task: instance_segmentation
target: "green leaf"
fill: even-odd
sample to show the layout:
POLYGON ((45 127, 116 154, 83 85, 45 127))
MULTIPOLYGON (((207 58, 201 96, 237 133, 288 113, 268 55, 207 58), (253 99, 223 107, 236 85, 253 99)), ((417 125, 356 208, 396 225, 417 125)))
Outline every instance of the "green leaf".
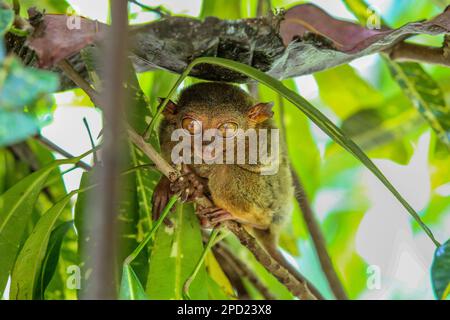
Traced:
POLYGON ((208 275, 207 277, 207 281, 209 298, 211 300, 231 300, 230 298, 218 284, 208 275))
POLYGON ((221 66, 248 76, 256 80, 277 92, 293 104, 299 109, 315 124, 332 139, 356 158, 370 170, 386 187, 398 200, 409 213, 413 217, 436 246, 440 245, 433 235, 431 231, 422 221, 418 214, 396 189, 378 168, 353 140, 349 138, 346 134, 323 114, 305 99, 285 86, 281 82, 262 72, 248 65, 221 58, 206 57, 196 59, 190 64, 179 78, 176 84, 172 89, 169 95, 164 101, 156 116, 159 116, 176 88, 191 71, 197 65, 206 63, 221 66))
POLYGON ((448 297, 443 295, 448 293, 446 289, 447 289, 450 284, 450 239, 447 242, 436 249, 433 262, 431 269, 431 276, 433 289, 435 294, 438 299, 445 299, 448 297))
MULTIPOLYGON (((150 299, 182 299, 182 289, 185 282, 194 269, 203 252, 203 247, 200 226, 197 218, 194 213, 192 205, 186 205, 178 204, 174 215, 170 215, 175 227, 162 226, 159 228, 155 238, 150 261, 150 266, 149 277, 147 282, 146 291, 150 299)), ((193 299, 208 299, 207 276, 206 271, 203 264, 190 288, 190 297, 193 299)))
MULTIPOLYGON (((450 147, 450 109, 446 104, 442 90, 434 79, 417 63, 398 63, 389 59, 385 56, 383 56, 388 66, 391 73, 405 94, 420 113, 429 123, 438 136, 441 141, 450 147)), ((343 0, 345 4, 349 9, 358 19, 364 25, 373 14, 373 12, 364 0, 343 0)), ((385 21, 381 20, 382 25, 386 25, 385 21)))
POLYGON ((27 14, 27 10, 32 7, 36 7, 40 10, 41 10, 45 9, 46 13, 67 13, 67 10, 70 6, 66 0, 41 0, 37 1, 33 0, 20 0, 21 8, 21 15, 25 15, 27 14))
MULTIPOLYGON (((79 263, 81 270, 81 287, 80 294, 83 295, 87 289, 88 285, 86 279, 88 273, 87 266, 90 262, 89 252, 88 248, 93 245, 92 241, 87 235, 93 232, 88 228, 92 227, 89 224, 85 223, 86 211, 89 192, 83 192, 78 195, 75 207, 74 223, 77 231, 78 249, 78 257, 79 263)), ((88 172, 83 172, 80 183, 80 189, 83 189, 87 187, 92 184, 92 180, 93 172, 92 171, 88 172)), ((94 192, 99 189, 94 189, 93 192, 94 192)))
POLYGON ((316 80, 319 87, 320 97, 334 112, 339 118, 343 120, 354 114, 362 109, 377 106, 382 106, 383 100, 383 96, 362 78, 357 73, 350 65, 343 65, 338 67, 314 74, 316 80))
POLYGON ((432 0, 435 4, 437 6, 443 9, 444 9, 448 6, 450 5, 450 1, 448 0, 432 0))
POLYGON ((205 261, 205 265, 208 272, 208 289, 209 295, 211 299, 224 299, 228 300, 232 296, 234 296, 234 290, 229 280, 224 271, 212 252, 209 252, 206 256, 205 261))
POLYGON ((130 265, 124 263, 122 274, 122 279, 120 287, 119 295, 119 299, 124 300, 148 300, 148 298, 143 287, 138 278, 136 274, 130 265))
MULTIPOLYGON (((9 29, 11 27, 14 20, 14 11, 9 9, 0 8, 0 37, 4 37, 3 36, 9 29)), ((2 59, 0 59, 1 63, 2 59)))
POLYGON ((222 19, 237 19, 241 18, 241 0, 203 0, 202 4, 202 8, 200 16, 202 18, 213 16, 222 19))
POLYGON ((399 63, 386 59, 390 71, 394 78, 402 89, 405 94, 410 100, 416 108, 427 121, 436 133, 439 139, 448 146, 450 147, 450 108, 446 104, 442 90, 434 79, 417 63, 399 63))
POLYGON ((11 111, 28 105, 32 103, 38 98, 45 94, 54 92, 58 89, 59 83, 57 75, 51 72, 32 68, 24 68, 16 58, 10 57, 4 63, 4 71, 6 71, 7 75, 0 87, 0 107, 4 110, 11 111))
MULTIPOLYGON (((139 214, 139 206, 137 194, 138 190, 136 186, 136 174, 146 169, 142 169, 128 175, 120 177, 122 189, 121 201, 119 203, 119 209, 118 230, 120 230, 119 252, 117 264, 118 272, 122 269, 122 265, 124 261, 134 250, 139 244, 139 242, 143 236, 143 226, 143 221, 141 221, 139 214)), ((137 275, 141 282, 145 284, 148 274, 148 254, 147 250, 143 250, 139 256, 132 263, 133 272, 137 275)), ((130 148, 134 148, 132 145, 130 148)))
POLYGON ((50 113, 52 111, 53 99, 47 95, 57 90, 59 81, 57 75, 50 72, 31 68, 26 68, 22 66, 18 59, 9 56, 0 67, 0 147, 18 142, 36 133, 42 126, 47 124, 51 118, 50 113))
POLYGON ((45 257, 51 232, 59 217, 68 203, 70 202, 71 198, 76 192, 72 192, 58 202, 41 217, 37 223, 31 234, 26 241, 17 258, 11 277, 11 287, 10 298, 18 300, 30 300, 36 297, 36 291, 40 278, 42 263, 45 257))
POLYGON ((8 278, 20 247, 20 242, 25 228, 33 210, 34 205, 43 186, 50 172, 62 164, 72 164, 79 161, 81 157, 71 159, 54 161, 41 169, 24 178, 19 182, 0 196, 0 256, 2 257, 0 260, 0 296, 2 295, 8 278))
POLYGON ((61 250, 64 238, 69 230, 73 227, 73 221, 68 221, 62 223, 53 230, 50 236, 48 243, 47 251, 44 258, 42 265, 41 277, 38 283, 36 294, 39 299, 43 300, 45 291, 47 288, 55 273, 60 258, 61 250))
MULTIPOLYGON (((170 89, 170 85, 174 83, 175 79, 174 75, 159 71, 139 75, 141 80, 140 82, 135 73, 129 75, 128 82, 128 89, 131 91, 129 96, 133 97, 132 104, 128 114, 130 125, 138 132, 144 132, 148 122, 153 116, 152 104, 156 106, 157 102, 157 97, 165 96, 170 89), (150 92, 151 99, 147 99, 141 87, 147 87, 150 92), (150 82, 150 87, 145 84, 150 82), (154 81, 157 77, 158 81, 154 81), (141 120, 146 119, 146 121, 141 120)), ((140 230, 139 239, 143 239, 143 235, 149 231, 152 225, 152 207, 151 202, 153 191, 160 178, 160 173, 155 170, 138 170, 135 174, 137 199, 139 208, 140 230)), ((150 163, 151 162, 146 155, 141 152, 136 146, 130 145, 130 154, 132 167, 150 163)), ((152 135, 150 142, 158 152, 160 148, 157 135, 152 135)))
POLYGON ((39 129, 38 121, 33 117, 28 114, 20 112, 7 112, 0 109, 0 147, 10 145, 21 141, 32 135, 36 134, 39 129))

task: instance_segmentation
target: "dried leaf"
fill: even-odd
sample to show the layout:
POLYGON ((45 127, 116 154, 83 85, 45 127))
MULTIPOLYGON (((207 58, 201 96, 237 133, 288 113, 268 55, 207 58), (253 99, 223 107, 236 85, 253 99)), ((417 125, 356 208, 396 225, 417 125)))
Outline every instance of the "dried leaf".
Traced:
MULTIPOLYGON (((385 50, 413 35, 420 34, 436 35, 450 32, 450 9, 446 10, 432 20, 408 24, 398 29, 381 28, 372 30, 347 21, 335 19, 320 8, 311 4, 303 4, 296 6, 277 16, 232 20, 223 20, 213 17, 209 17, 203 20, 187 17, 170 17, 133 28, 130 32, 134 62, 139 72, 155 68, 165 69, 177 73, 182 73, 190 62, 196 58, 205 56, 226 58, 252 66, 278 79, 284 79, 311 73, 349 62, 360 57, 385 50)), ((78 53, 83 47, 103 39, 106 26, 97 22, 82 18, 80 30, 70 30, 67 26, 67 17, 60 15, 46 15, 43 22, 29 41, 29 45, 37 52, 41 66, 49 67, 61 60, 78 53)), ((249 79, 238 73, 217 66, 201 65, 192 70, 191 75, 202 79, 244 82, 249 79)))

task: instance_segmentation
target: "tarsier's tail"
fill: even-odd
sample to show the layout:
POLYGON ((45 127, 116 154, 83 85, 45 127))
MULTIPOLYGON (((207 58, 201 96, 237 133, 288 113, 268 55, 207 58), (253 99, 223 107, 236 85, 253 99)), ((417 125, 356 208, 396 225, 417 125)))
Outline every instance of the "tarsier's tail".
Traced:
POLYGON ((270 230, 260 230, 251 228, 253 230, 249 230, 263 247, 271 256, 272 258, 282 266, 300 282, 306 284, 306 286, 312 294, 314 296, 319 300, 325 300, 323 296, 315 286, 307 279, 290 263, 286 259, 278 248, 277 244, 277 240, 273 234, 270 230))

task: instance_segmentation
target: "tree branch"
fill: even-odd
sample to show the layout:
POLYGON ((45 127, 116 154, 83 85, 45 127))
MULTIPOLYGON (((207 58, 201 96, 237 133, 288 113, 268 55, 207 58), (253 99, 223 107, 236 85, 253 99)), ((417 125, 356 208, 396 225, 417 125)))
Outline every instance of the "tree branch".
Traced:
MULTIPOLYGON (((347 300, 348 298, 341 282, 335 270, 330 256, 328 253, 325 239, 319 225, 316 220, 314 212, 313 212, 307 197, 306 192, 301 182, 300 178, 291 165, 291 171, 295 192, 295 198, 298 203, 305 222, 312 239, 321 267, 327 279, 330 289, 338 300, 347 300)), ((285 121, 284 120, 285 115, 283 98, 279 95, 278 103, 280 111, 280 116, 282 140, 286 146, 286 150, 288 150, 287 141, 285 121)))
POLYGON ((447 67, 450 67, 450 56, 448 52, 445 48, 431 47, 417 44, 402 42, 387 51, 389 56, 392 60, 400 61, 411 61, 424 63, 435 64, 447 67))
POLYGON ((292 176, 295 189, 295 197, 301 210, 305 222, 314 244, 321 267, 328 281, 331 290, 337 299, 342 300, 347 300, 348 298, 341 282, 334 268, 331 257, 328 253, 325 239, 308 200, 305 190, 297 173, 291 167, 292 176))
MULTIPOLYGON (((70 153, 63 149, 58 146, 51 141, 44 137, 40 135, 39 135, 35 138, 48 148, 58 153, 66 158, 73 158, 74 156, 70 153)), ((75 163, 75 167, 76 166, 85 170, 88 171, 92 170, 92 167, 86 163, 82 161, 75 163)))
POLYGON ((274 300, 276 299, 269 290, 258 278, 252 270, 242 261, 228 249, 225 245, 221 243, 217 243, 213 249, 218 254, 223 257, 232 268, 237 272, 239 276, 243 278, 247 278, 252 284, 262 295, 266 300, 274 300))

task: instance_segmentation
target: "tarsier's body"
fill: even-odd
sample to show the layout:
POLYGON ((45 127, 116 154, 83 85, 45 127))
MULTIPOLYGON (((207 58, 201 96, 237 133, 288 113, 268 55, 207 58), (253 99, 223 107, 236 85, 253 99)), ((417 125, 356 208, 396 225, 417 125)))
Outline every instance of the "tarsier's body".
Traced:
MULTIPOLYGON (((266 175, 261 174, 263 164, 190 164, 189 166, 194 173, 203 179, 206 189, 201 190, 210 196, 217 208, 203 210, 199 210, 201 217, 207 219, 209 226, 225 220, 234 220, 239 222, 251 232, 272 255, 279 253, 276 249, 280 229, 289 216, 291 209, 291 201, 293 194, 293 190, 289 165, 284 152, 284 148, 280 147, 279 164, 278 169, 275 173, 266 175)), ((274 129, 275 125, 272 119, 271 104, 262 103, 256 104, 250 96, 238 87, 228 84, 211 82, 196 84, 183 91, 177 103, 170 102, 164 113, 165 117, 160 128, 161 150, 167 161, 171 161, 171 152, 177 141, 171 141, 171 135, 175 129, 184 128, 194 134, 195 129, 193 123, 200 123, 203 130, 216 128, 220 131, 229 132, 238 128, 244 130, 252 128, 257 129, 274 129)), ((167 200, 170 187, 168 180, 163 178, 155 192, 156 212, 160 211, 167 200)))

